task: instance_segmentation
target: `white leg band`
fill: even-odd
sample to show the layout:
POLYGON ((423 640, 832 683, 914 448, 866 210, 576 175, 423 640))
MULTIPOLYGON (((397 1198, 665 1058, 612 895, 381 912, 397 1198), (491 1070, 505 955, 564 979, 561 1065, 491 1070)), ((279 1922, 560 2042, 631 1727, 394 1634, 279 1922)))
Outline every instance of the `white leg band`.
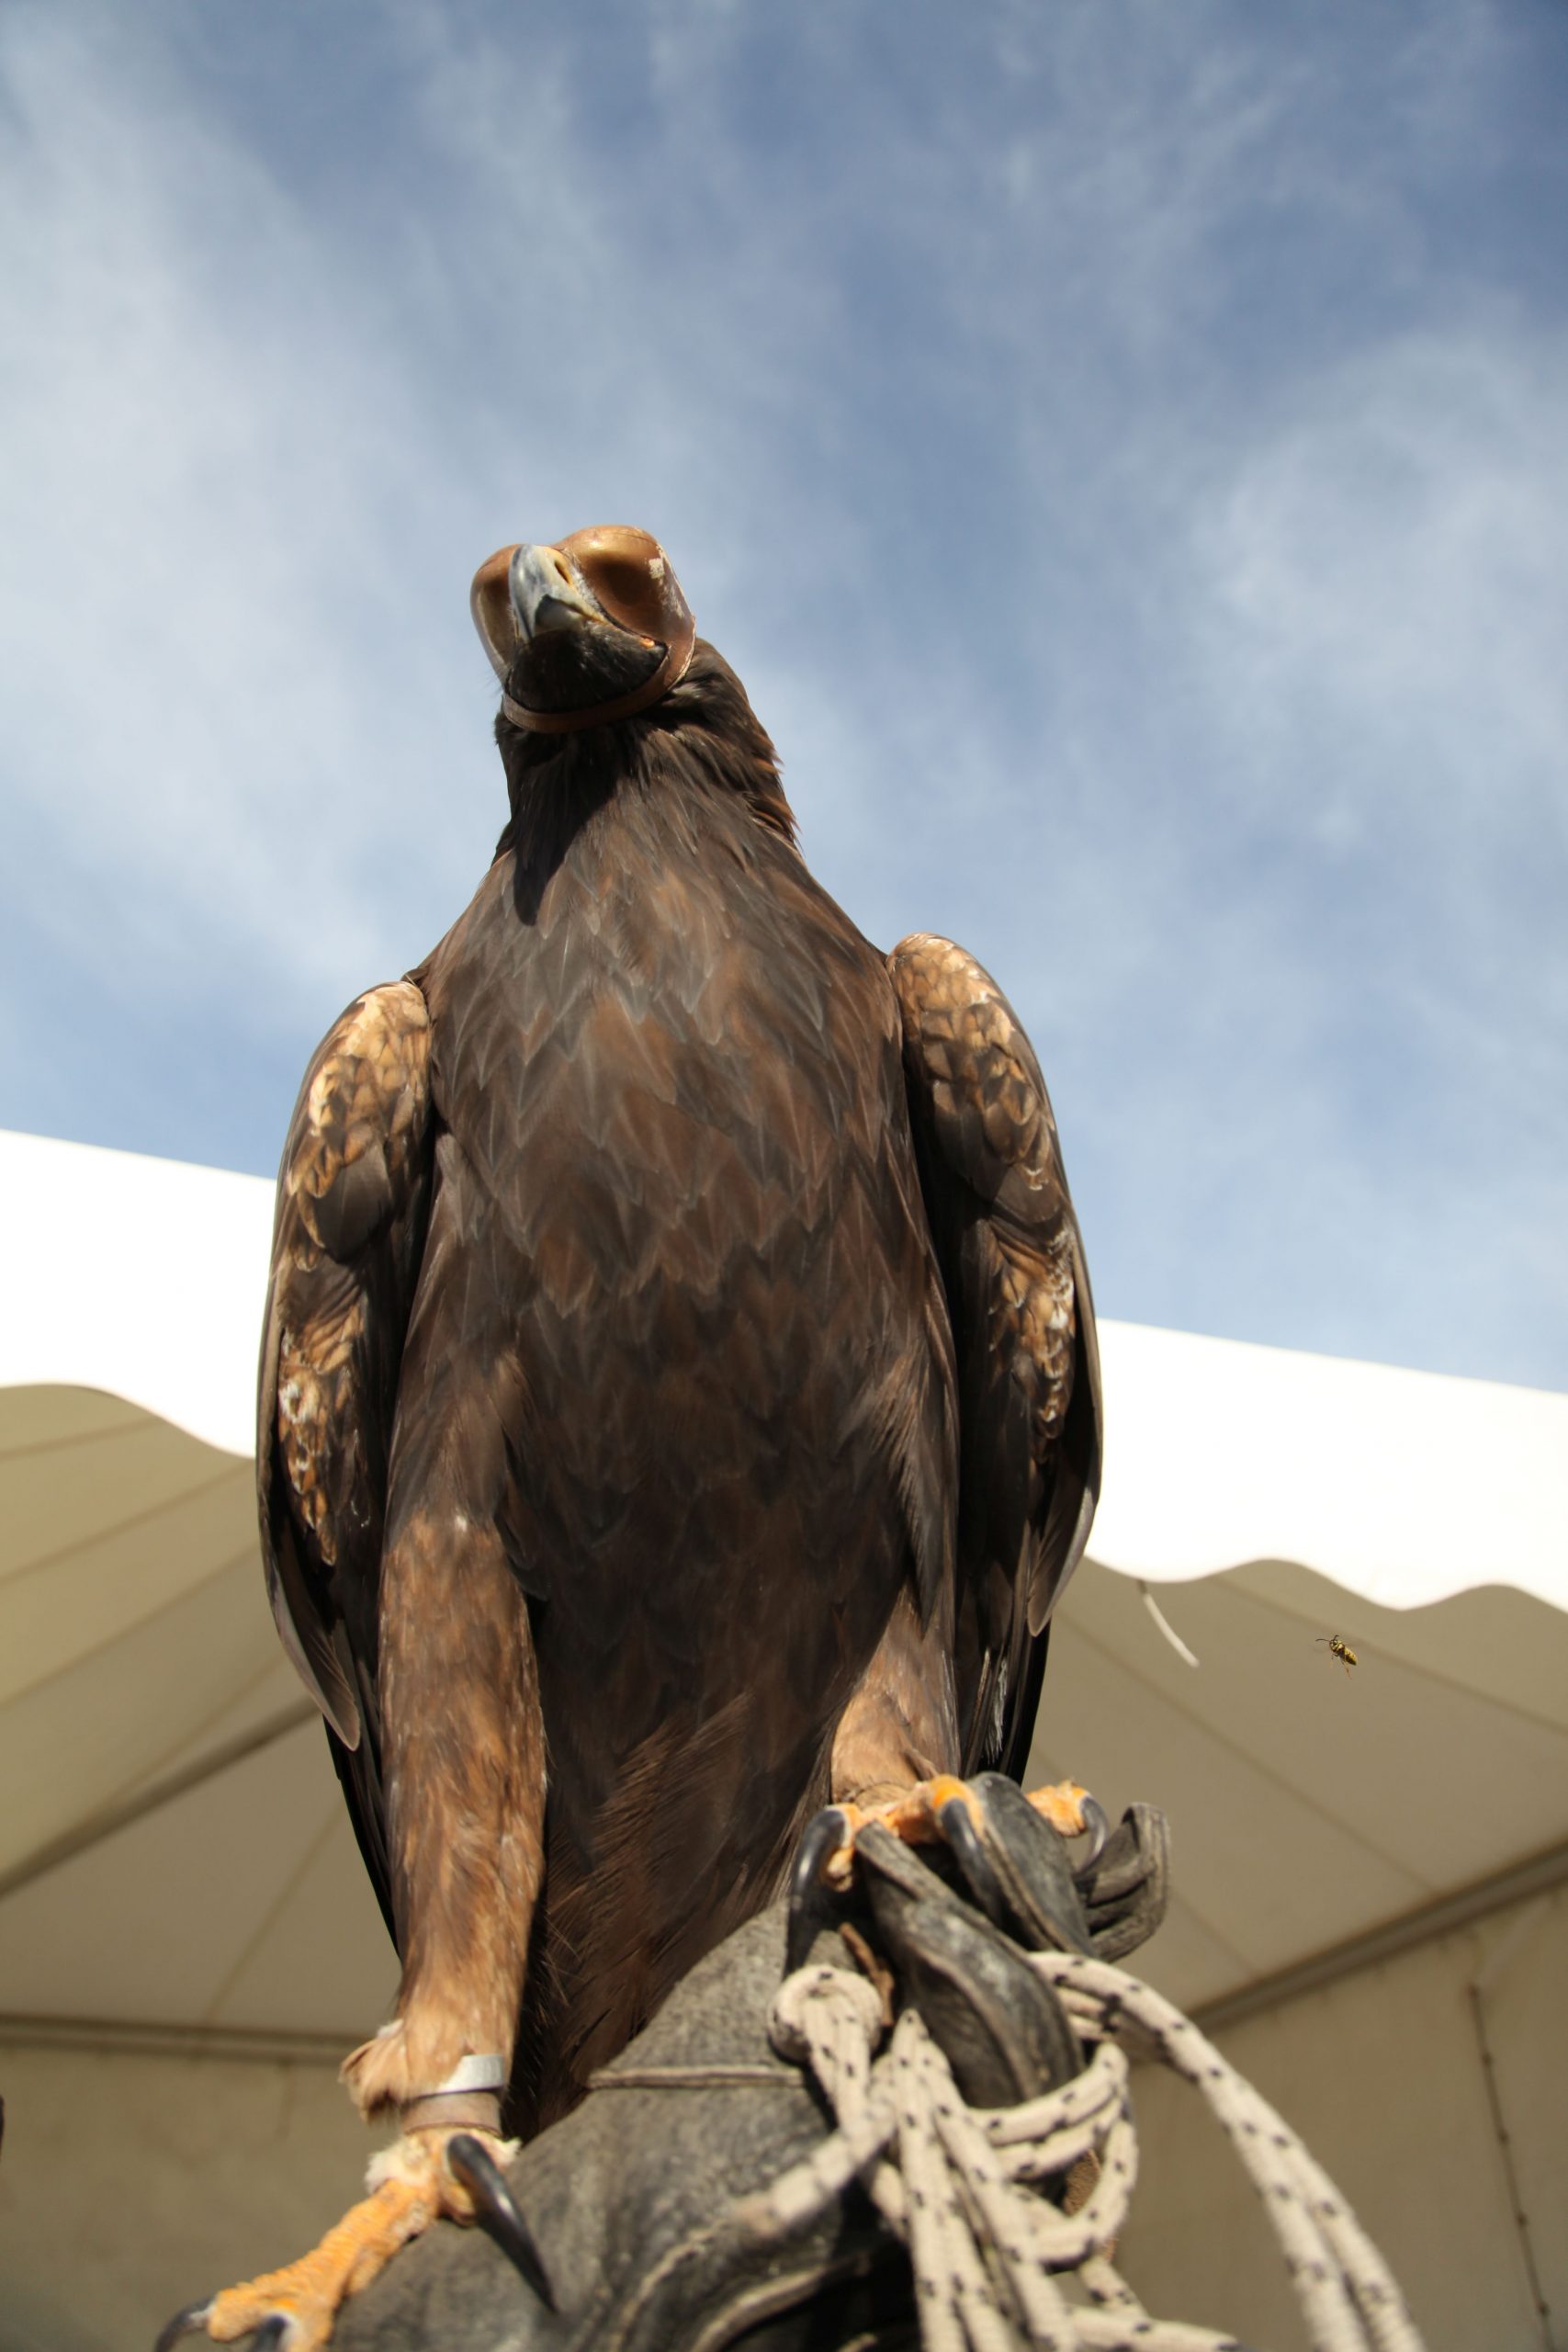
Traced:
POLYGON ((503 2057, 499 2053, 466 2054, 445 2081, 422 2097, 433 2097, 471 2092, 499 2091, 506 2087, 509 2078, 509 2069, 503 2057))

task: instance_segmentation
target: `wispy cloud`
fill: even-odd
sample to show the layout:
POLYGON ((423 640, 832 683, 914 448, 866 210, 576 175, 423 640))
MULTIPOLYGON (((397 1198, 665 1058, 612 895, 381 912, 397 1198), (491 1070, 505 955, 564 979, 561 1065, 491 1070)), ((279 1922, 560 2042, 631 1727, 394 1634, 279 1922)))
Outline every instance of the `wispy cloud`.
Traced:
MULTIPOLYGON (((310 989, 348 953, 370 953, 378 926, 370 900, 381 849, 355 842, 341 779, 381 760, 406 790, 422 750, 428 774, 438 745, 420 691, 429 638, 414 579, 442 483, 406 470, 410 424, 394 365, 341 256, 321 252, 303 211, 263 165, 206 126, 180 84, 113 38, 96 53, 69 20, 21 14, 7 20, 4 55, 16 131, 5 149, 12 249, 24 266, 6 272, 5 338, 16 373, 8 400, 4 627, 18 717, 7 759, 12 791, 53 828, 64 872, 114 876, 118 905, 152 964, 167 957, 184 986, 215 951, 275 958, 280 986, 310 989)), ((113 954, 112 930, 76 914, 78 952, 113 954)))
POLYGON ((138 16, 69 0, 11 9, 1 24, 5 501, 0 604, 12 718, 0 763, 19 854, 2 886, 14 957, 3 1070, 14 1117, 109 1141, 265 1166, 307 1047, 346 994, 421 955, 478 878, 501 812, 490 677, 465 616, 472 564, 501 538, 618 517, 655 527, 781 744, 814 865, 875 937, 933 923, 968 939, 1014 995, 1053 1071, 1105 1304, 1119 1313, 1515 1376, 1568 1380, 1552 1277, 1568 1161, 1561 504, 1568 447, 1562 246, 1568 179, 1542 91, 1568 81, 1564 39, 1475 0, 1378 29, 1348 7, 1290 27, 1236 5, 1066 11, 902 9, 756 10, 715 0, 581 9, 409 6, 228 19, 173 0, 138 16))

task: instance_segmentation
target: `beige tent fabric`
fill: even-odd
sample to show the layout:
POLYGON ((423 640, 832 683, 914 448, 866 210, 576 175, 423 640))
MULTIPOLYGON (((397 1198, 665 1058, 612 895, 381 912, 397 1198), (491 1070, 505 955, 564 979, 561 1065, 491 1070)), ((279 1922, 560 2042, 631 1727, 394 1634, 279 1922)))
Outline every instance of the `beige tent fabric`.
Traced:
POLYGON ((1272 1561, 1159 1591, 1160 1608, 1201 1663, 1190 1668, 1155 1628, 1134 1581, 1089 1563, 1070 1589, 1053 1643, 1030 1776, 1054 1780, 1070 1769, 1112 1810, 1140 1795, 1164 1807, 1172 1826, 1174 1893, 1170 1913, 1143 1972, 1184 2007, 1201 2007, 1568 1842, 1568 1615, 1507 1588, 1483 1588, 1416 1611, 1380 1608, 1302 1568, 1272 1561), (1346 1634, 1360 1662, 1348 1674, 1319 1638, 1346 1634))
MULTIPOLYGON (((389 1951, 349 1832, 321 1728, 278 1646, 262 1589, 251 1467, 118 1400, 67 1387, 0 1391, 0 2013, 351 2038, 378 2022, 394 1979, 389 1951)), ((1269 1562, 1159 1591, 1164 1613, 1201 1663, 1190 1668, 1152 1622, 1135 1581, 1089 1561, 1069 1591, 1054 1638, 1032 1776, 1082 1778, 1111 1806, 1145 1795, 1166 1807, 1177 1844, 1176 1899, 1149 1973, 1184 2006, 1215 1998, 1568 1838, 1568 1616, 1508 1588, 1483 1588, 1417 1611, 1381 1609, 1295 1566, 1269 1562), (1321 1637, 1346 1634, 1360 1661, 1347 1674, 1321 1637)))
MULTIPOLYGON (((1248 2018, 1220 2033, 1224 2054, 1280 2110, 1336 2182, 1394 2271, 1430 2352, 1551 2352, 1568 2309, 1568 2042, 1561 1991, 1568 1976, 1568 1887, 1560 1886, 1248 2018), (1497 2140, 1498 2118, 1508 2135, 1512 2181, 1497 2140), (1551 2329, 1541 2324, 1538 2294, 1554 2317, 1551 2329), (1482 2062, 1477 2014, 1492 2066, 1482 2062)), ((1117 2263, 1152 2309, 1234 2332, 1247 2345, 1287 2352, 1304 2346, 1297 2299, 1261 2207, 1223 2136, 1207 2125, 1189 2087, 1158 2067, 1135 2069, 1132 2086, 1139 2136, 1139 2183, 1117 2263)))
POLYGON ((395 1978, 390 1951, 349 1830, 319 1721, 279 1647, 262 1586, 252 1464, 209 1447, 140 1408, 89 1391, 58 1387, 0 1391, 0 2013, 343 2034, 377 2023, 395 1978))

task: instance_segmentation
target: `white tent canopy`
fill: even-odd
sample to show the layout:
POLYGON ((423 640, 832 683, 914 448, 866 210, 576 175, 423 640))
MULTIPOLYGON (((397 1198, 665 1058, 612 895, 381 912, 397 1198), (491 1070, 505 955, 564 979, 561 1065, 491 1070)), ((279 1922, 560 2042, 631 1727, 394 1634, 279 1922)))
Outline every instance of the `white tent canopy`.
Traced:
MULTIPOLYGON (((1170 1813, 1178 1842, 1177 1896, 1148 1973, 1186 2005, 1236 1999, 1314 1958, 1480 1888, 1546 1883, 1568 1846, 1568 1398, 1109 1323, 1102 1327, 1109 1434, 1105 1494, 1091 1551, 1060 1612, 1033 1764, 1040 1779, 1074 1771, 1113 1806, 1144 1795, 1170 1813), (1160 1606, 1199 1664, 1179 1657, 1145 1609, 1139 1580, 1161 1583, 1160 1606), (1362 1661, 1353 1677, 1333 1663, 1321 1636, 1346 1634, 1362 1661)), ((7 1265, 0 1341, 0 2017, 285 2044, 346 2043, 382 2014, 395 1973, 314 1716, 278 1647, 262 1591, 251 1464, 255 1347, 270 1230, 273 1187, 254 1179, 13 1135, 0 1137, 0 1182, 29 1255, 7 1265)))

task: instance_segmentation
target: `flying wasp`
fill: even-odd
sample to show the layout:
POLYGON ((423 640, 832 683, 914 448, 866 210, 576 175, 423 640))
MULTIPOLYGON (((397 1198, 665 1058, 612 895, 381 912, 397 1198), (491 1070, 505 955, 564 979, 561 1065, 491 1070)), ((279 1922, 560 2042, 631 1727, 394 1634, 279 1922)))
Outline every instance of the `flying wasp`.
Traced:
POLYGON ((1348 1674, 1359 1663, 1357 1654, 1341 1635, 1335 1634, 1328 1636, 1316 1637, 1318 1644, 1326 1646, 1331 1657, 1342 1663, 1348 1674))

